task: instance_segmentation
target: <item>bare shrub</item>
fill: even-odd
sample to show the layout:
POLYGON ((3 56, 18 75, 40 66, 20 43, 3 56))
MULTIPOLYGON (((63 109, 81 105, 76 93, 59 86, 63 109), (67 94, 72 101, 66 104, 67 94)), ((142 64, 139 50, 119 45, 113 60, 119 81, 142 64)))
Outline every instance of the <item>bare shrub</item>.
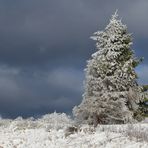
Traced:
POLYGON ((91 134, 95 132, 95 127, 93 126, 91 126, 87 124, 82 124, 79 126, 75 126, 75 125, 68 127, 65 131, 65 137, 70 136, 68 135, 74 134, 79 132, 87 134, 85 133, 90 134, 91 134))
POLYGON ((77 132, 78 132, 78 127, 72 126, 70 127, 68 127, 65 131, 65 137, 66 137, 77 132))
POLYGON ((79 132, 82 132, 91 134, 95 132, 95 127, 87 124, 83 124, 85 125, 81 125, 80 129, 79 127, 79 132))

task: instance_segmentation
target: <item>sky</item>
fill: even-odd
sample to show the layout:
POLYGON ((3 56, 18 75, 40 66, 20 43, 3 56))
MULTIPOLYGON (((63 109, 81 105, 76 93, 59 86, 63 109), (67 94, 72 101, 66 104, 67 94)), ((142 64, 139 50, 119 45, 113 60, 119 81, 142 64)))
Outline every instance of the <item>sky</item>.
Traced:
POLYGON ((56 112, 65 112, 70 114, 73 107, 81 102, 83 91, 83 82, 85 78, 84 69, 86 66, 86 62, 95 51, 95 43, 90 38, 91 35, 98 30, 103 30, 109 22, 111 15, 118 9, 119 18, 122 18, 122 22, 127 25, 129 33, 132 33, 133 41, 132 49, 134 50, 137 57, 144 57, 144 61, 139 66, 136 70, 139 76, 138 82, 141 84, 148 84, 148 35, 148 21, 147 17, 148 11, 148 1, 146 0, 99 0, 19 0, 0 0, 0 116, 8 118, 15 118, 19 116, 26 117, 32 116, 37 117, 47 113, 56 112))

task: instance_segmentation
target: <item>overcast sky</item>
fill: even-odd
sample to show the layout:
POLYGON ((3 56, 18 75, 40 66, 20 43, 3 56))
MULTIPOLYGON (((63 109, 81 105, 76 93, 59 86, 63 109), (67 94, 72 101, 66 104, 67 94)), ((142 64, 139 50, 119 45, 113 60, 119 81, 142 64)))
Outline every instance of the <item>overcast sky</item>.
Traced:
POLYGON ((91 0, 10 0, 0 0, 0 114, 4 117, 14 118, 18 116, 28 117, 31 116, 37 116, 54 111, 70 113, 74 105, 79 104, 82 98, 84 74, 83 70, 86 65, 86 61, 95 50, 94 42, 89 38, 95 31, 104 29, 109 22, 111 16, 117 8, 119 15, 122 19, 122 22, 127 25, 130 33, 133 33, 133 48, 135 51, 137 57, 145 57, 144 61, 136 70, 139 75, 139 83, 148 84, 148 21, 147 17, 148 13, 148 0, 91 0))

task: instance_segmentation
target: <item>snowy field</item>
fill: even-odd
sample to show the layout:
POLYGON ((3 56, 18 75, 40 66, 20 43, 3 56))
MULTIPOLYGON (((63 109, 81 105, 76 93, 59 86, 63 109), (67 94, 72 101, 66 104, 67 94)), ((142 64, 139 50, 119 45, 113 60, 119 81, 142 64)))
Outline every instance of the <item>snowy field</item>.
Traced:
POLYGON ((60 114, 54 113, 52 114, 48 114, 37 120, 32 119, 34 118, 26 119, 18 118, 14 120, 4 119, 0 119, 0 148, 148 148, 148 123, 143 123, 132 125, 99 125, 98 127, 94 128, 87 125, 82 126, 77 128, 73 128, 74 122, 70 118, 65 115, 67 114, 60 114))

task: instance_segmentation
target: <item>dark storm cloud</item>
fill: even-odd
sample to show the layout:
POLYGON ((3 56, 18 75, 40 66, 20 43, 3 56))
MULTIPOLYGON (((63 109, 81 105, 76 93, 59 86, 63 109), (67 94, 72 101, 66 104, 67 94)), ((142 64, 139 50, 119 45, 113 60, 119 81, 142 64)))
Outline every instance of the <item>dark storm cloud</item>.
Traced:
POLYGON ((78 55, 78 53, 84 45, 83 37, 85 33, 86 27, 80 25, 82 22, 87 24, 86 15, 84 19, 80 8, 75 3, 73 4, 65 1, 53 1, 55 2, 49 1, 43 1, 45 2, 37 1, 26 1, 22 3, 18 1, 10 4, 4 4, 4 9, 1 13, 1 21, 1 34, 0 39, 2 43, 0 47, 1 47, 0 58, 2 62, 8 61, 6 63, 17 65, 17 64, 22 65, 28 65, 44 63, 44 64, 48 61, 54 58, 59 58, 63 57, 62 55, 69 56, 69 53, 73 53, 74 55, 78 55), (76 10, 72 7, 76 6, 76 10))
POLYGON ((1 0, 0 3, 0 114, 12 117, 20 115, 27 116, 46 113, 56 110, 70 112, 70 111, 74 105, 80 103, 82 91, 82 84, 84 77, 83 70, 86 63, 85 61, 89 58, 91 53, 95 51, 93 42, 89 38, 95 31, 103 29, 108 23, 111 15, 117 8, 119 11, 119 16, 123 18, 123 23, 127 24, 129 32, 133 33, 134 43, 133 47, 139 57, 144 56, 145 60, 142 66, 137 70, 140 76, 141 83, 143 82, 148 83, 147 71, 148 55, 147 49, 148 43, 147 44, 148 29, 147 31, 148 21, 147 17, 148 9, 148 0, 126 0, 122 1, 116 0, 59 0, 15 0, 11 1, 7 0, 1 0), (145 70, 145 74, 141 73, 145 70))
POLYGON ((90 47, 92 42, 88 39, 91 34, 98 28, 103 29, 104 23, 107 24, 110 16, 118 7, 119 12, 124 19, 130 30, 134 33, 135 37, 143 39, 147 34, 146 27, 148 23, 145 19, 147 14, 147 10, 148 6, 146 1, 119 1, 115 0, 111 2, 109 0, 101 1, 95 0, 91 1, 85 0, 75 0, 77 1, 67 0, 58 1, 46 0, 43 1, 39 0, 14 0, 13 2, 7 1, 0 1, 1 8, 0 19, 0 50, 0 61, 6 63, 16 65, 35 65, 44 64, 57 58, 61 61, 64 56, 64 58, 73 55, 77 58, 84 57, 88 54, 88 47, 90 47))
POLYGON ((83 73, 78 70, 69 68, 69 69, 62 68, 58 68, 51 71, 41 72, 35 72, 31 74, 31 75, 27 73, 25 74, 17 68, 12 68, 5 66, 1 66, 0 69, 0 104, 0 111, 2 115, 2 116, 13 117, 19 116, 21 115, 25 117, 26 116, 41 114, 45 112, 62 111, 63 109, 68 112, 75 104, 75 103, 79 102, 79 94, 81 93, 82 87, 82 74, 83 73))

